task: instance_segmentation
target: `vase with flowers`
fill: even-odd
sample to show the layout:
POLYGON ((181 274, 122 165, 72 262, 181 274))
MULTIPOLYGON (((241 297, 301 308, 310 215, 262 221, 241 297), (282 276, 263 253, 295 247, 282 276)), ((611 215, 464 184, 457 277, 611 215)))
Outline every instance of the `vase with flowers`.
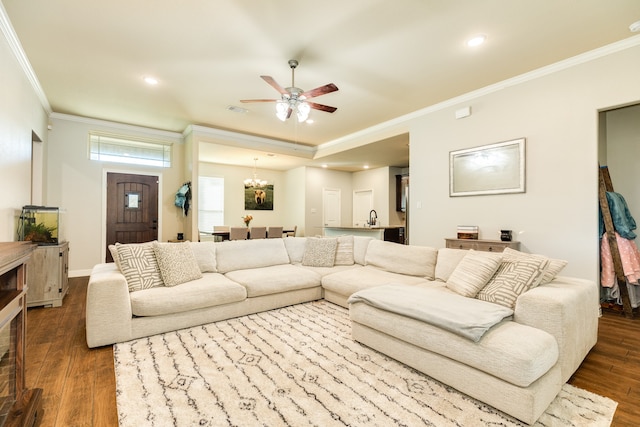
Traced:
POLYGON ((242 217, 244 223, 246 227, 249 227, 251 222, 253 218, 252 215, 246 215, 242 217))

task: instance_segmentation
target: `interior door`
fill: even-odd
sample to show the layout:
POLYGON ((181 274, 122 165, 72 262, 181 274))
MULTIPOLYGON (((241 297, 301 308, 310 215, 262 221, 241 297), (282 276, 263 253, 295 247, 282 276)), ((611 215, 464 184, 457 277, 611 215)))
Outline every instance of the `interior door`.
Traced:
POLYGON ((114 173, 108 172, 107 176, 106 237, 106 262, 111 262, 112 258, 108 246, 117 242, 124 243, 138 243, 156 240, 158 236, 158 176, 114 173))
POLYGON ((370 190, 358 190, 353 192, 353 223, 354 227, 362 227, 366 226, 369 220, 369 214, 373 207, 373 190, 369 189, 370 190))
POLYGON ((340 189, 324 189, 323 190, 323 227, 337 227, 341 226, 341 193, 340 189))

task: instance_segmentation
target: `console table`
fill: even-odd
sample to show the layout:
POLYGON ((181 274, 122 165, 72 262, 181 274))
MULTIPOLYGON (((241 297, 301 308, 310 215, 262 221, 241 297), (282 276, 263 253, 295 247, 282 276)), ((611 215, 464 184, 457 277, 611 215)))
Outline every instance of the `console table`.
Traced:
POLYGON ((0 244, 0 426, 33 426, 37 424, 42 412, 42 389, 26 389, 25 376, 26 322, 26 264, 36 246, 29 242, 8 242, 0 244))
POLYGON ((520 242, 516 241, 487 240, 471 239, 445 239, 446 244, 446 248, 463 249, 467 250, 472 249, 480 251, 495 252, 503 252, 506 247, 516 250, 520 250, 520 242))

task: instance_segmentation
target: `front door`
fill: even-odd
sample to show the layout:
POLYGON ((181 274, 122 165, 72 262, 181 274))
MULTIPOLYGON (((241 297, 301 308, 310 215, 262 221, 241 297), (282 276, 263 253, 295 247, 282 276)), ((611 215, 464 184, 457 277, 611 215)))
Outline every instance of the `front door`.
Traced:
POLYGON ((122 243, 138 243, 156 240, 158 235, 158 176, 114 173, 107 172, 106 241, 107 246, 106 255, 106 262, 113 261, 108 246, 117 242, 122 243))

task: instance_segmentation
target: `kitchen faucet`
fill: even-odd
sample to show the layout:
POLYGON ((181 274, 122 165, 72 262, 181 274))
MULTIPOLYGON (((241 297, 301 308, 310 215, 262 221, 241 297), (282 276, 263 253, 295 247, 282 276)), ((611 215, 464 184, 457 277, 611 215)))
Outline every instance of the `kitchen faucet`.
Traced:
POLYGON ((368 224, 370 227, 373 226, 375 226, 377 222, 377 213, 375 210, 371 210, 369 215, 369 219, 368 224))

